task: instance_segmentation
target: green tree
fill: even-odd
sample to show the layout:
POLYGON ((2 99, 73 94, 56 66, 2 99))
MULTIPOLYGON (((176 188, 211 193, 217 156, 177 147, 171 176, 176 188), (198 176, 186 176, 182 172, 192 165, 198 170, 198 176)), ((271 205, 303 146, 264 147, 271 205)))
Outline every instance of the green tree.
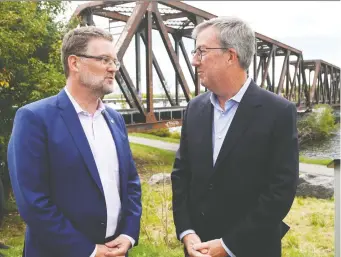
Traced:
MULTIPOLYGON (((68 6, 68 2, 56 1, 47 2, 35 1, 29 1, 7 2, 0 2, 0 111, 0 162, 6 162, 6 158, 7 146, 11 131, 13 119, 17 108, 36 100, 55 94, 65 85, 65 78, 63 74, 60 56, 60 49, 62 36, 68 28, 63 21, 56 22, 56 18, 62 14, 68 6)), ((9 181, 7 168, 0 169, 0 176, 4 181, 6 192, 9 192, 9 181)))

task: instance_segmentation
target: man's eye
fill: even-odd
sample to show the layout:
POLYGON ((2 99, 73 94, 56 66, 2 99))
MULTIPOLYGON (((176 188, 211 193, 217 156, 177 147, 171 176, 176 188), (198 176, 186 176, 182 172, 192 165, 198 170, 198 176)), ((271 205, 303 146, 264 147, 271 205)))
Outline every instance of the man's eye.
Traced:
POLYGON ((106 57, 104 57, 103 60, 105 63, 109 63, 110 62, 110 58, 106 57))

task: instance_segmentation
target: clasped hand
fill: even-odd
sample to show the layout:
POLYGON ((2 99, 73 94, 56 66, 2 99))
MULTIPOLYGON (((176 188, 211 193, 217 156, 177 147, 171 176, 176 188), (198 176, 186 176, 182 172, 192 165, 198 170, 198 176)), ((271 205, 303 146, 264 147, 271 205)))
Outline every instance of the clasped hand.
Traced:
POLYGON ((195 234, 189 234, 185 236, 183 241, 187 250, 189 257, 227 257, 228 255, 222 245, 219 239, 209 241, 205 242, 201 242, 200 238, 195 234))
POLYGON ((97 252, 95 257, 124 257, 131 246, 131 243, 129 239, 123 236, 119 236, 114 240, 109 242, 104 245, 97 245, 97 252))

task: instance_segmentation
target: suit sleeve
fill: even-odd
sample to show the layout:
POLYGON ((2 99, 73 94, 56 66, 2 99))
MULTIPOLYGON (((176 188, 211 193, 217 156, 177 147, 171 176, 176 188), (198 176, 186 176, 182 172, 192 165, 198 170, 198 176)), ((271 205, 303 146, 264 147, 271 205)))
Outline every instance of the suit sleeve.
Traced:
POLYGON ((40 244, 44 245, 48 249, 55 255, 65 257, 90 256, 96 247, 85 236, 75 229, 69 220, 59 210, 52 200, 49 185, 49 179, 48 146, 46 129, 42 121, 30 110, 26 108, 22 108, 17 111, 14 121, 13 129, 8 149, 8 161, 11 181, 19 212, 21 216, 26 223, 32 234, 38 239, 40 244))
POLYGON ((289 211, 293 202, 295 196, 298 179, 298 136, 296 124, 296 116, 297 114, 296 107, 290 103, 278 113, 272 137, 272 155, 269 161, 271 161, 270 167, 269 184, 266 190, 260 196, 258 200, 258 204, 242 221, 237 224, 233 230, 229 231, 224 235, 223 240, 226 246, 237 256, 242 251, 241 247, 245 247, 249 244, 252 245, 252 240, 262 233, 265 233, 278 227, 289 211))
MULTIPOLYGON (((127 153, 129 162, 128 167, 128 182, 127 187, 128 193, 127 200, 128 198, 127 207, 123 211, 124 220, 124 224, 121 233, 129 236, 133 238, 135 242, 134 246, 138 245, 138 242, 140 230, 140 221, 142 213, 141 196, 141 186, 139 176, 136 169, 135 162, 134 162, 128 140, 127 141, 127 145, 128 151, 127 153)), ((120 123, 124 134, 128 137, 123 117, 117 113, 120 119, 120 123)))
POLYGON ((189 101, 187 107, 182 126, 181 133, 180 145, 178 150, 176 153, 172 174, 171 172, 172 189, 173 199, 172 197, 173 210, 173 214, 177 237, 180 241, 180 234, 187 230, 193 229, 191 222, 188 207, 189 209, 189 194, 190 182, 191 178, 189 170, 188 150, 187 131, 187 120, 190 103, 189 101))

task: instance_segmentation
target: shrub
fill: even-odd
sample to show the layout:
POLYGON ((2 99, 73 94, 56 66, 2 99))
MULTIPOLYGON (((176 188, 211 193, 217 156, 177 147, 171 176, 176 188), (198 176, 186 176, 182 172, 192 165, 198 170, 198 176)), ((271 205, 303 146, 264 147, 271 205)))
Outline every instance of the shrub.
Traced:
POLYGON ((170 136, 172 138, 176 139, 180 139, 181 138, 181 134, 178 132, 172 132, 170 136))
POLYGON ((321 140, 329 137, 336 127, 335 121, 335 117, 334 117, 332 108, 327 105, 315 105, 311 113, 308 114, 297 122, 298 131, 299 135, 299 144, 303 144, 313 140, 321 140))
POLYGON ((162 129, 158 129, 147 131, 144 133, 150 134, 161 137, 170 137, 171 135, 171 134, 167 128, 160 128, 162 129))

